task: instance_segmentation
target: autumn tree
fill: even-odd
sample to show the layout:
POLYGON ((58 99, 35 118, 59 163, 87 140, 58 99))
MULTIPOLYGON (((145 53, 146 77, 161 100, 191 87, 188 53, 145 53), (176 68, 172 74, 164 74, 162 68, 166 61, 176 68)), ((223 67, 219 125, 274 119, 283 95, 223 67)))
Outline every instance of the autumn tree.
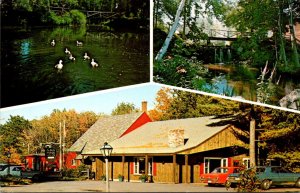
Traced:
POLYGON ((166 87, 163 87, 157 92, 156 97, 155 108, 149 111, 149 114, 152 120, 156 121, 159 120, 163 120, 164 118, 164 114, 166 114, 166 113, 170 107, 172 100, 172 90, 166 87))
POLYGON ((67 148, 71 146, 81 135, 95 123, 99 116, 92 112, 86 112, 78 113, 74 110, 65 110, 61 111, 61 110, 54 109, 52 113, 48 116, 44 116, 40 119, 36 119, 31 121, 32 125, 32 129, 25 130, 23 133, 24 138, 30 143, 30 153, 37 152, 41 151, 40 143, 51 143, 49 142, 57 143, 59 142, 60 132, 64 135, 65 147, 67 148))
POLYGON ((153 120, 167 120, 172 119, 187 118, 205 116, 232 114, 238 109, 238 104, 237 102, 220 98, 204 95, 178 90, 172 90, 168 88, 164 88, 159 90, 157 94, 156 101, 156 105, 154 109, 150 111, 150 115, 153 120))

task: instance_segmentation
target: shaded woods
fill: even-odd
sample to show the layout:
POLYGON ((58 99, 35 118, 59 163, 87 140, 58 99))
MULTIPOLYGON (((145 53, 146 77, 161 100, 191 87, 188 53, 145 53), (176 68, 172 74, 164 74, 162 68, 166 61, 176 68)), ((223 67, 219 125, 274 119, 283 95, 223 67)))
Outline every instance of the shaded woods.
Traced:
POLYGON ((149 21, 145 23, 149 18, 150 14, 149 7, 150 2, 146 0, 145 1, 133 0, 111 0, 113 1, 105 0, 40 0, 28 1, 18 0, 14 1, 8 0, 3 0, 1 3, 1 9, 2 25, 17 25, 21 26, 34 25, 84 25, 87 23, 91 24, 93 23, 98 24, 107 20, 114 21, 114 22, 122 20, 123 22, 128 21, 128 23, 137 22, 141 25, 148 26, 149 21), (114 13, 114 16, 103 20, 103 17, 99 17, 99 14, 95 14, 95 11, 107 12, 114 13), (94 16, 87 19, 87 11, 94 11, 89 14, 94 14, 94 16))

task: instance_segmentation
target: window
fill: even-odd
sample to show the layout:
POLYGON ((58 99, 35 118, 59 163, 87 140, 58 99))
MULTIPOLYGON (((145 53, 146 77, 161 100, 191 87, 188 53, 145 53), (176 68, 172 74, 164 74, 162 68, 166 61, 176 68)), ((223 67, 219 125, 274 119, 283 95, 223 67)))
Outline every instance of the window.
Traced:
POLYGON ((228 169, 226 168, 217 168, 210 173, 227 173, 228 169))
POLYGON ((265 172, 265 168, 263 167, 257 167, 256 169, 256 173, 264 173, 265 172))
POLYGON ((227 167, 228 165, 228 158, 209 157, 205 157, 204 160, 204 173, 208 173, 212 172, 215 168, 220 167, 227 167))
MULTIPOLYGON (((135 158, 134 159, 134 174, 145 174, 146 167, 145 158, 146 157, 137 157, 135 158)), ((148 158, 148 175, 152 175, 152 168, 153 170, 152 163, 152 158, 148 158)))
POLYGON ((0 165, 0 171, 4 171, 8 166, 9 165, 0 165))
POLYGON ((243 163, 246 168, 246 169, 250 168, 250 158, 243 158, 243 163))
POLYGON ((72 166, 76 166, 76 160, 74 159, 73 158, 71 162, 72 166))

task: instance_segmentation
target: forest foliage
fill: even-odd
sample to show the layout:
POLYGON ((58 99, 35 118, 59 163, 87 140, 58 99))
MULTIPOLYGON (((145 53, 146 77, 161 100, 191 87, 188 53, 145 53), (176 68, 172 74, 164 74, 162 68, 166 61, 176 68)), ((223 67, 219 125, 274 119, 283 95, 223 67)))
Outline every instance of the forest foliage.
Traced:
MULTIPOLYGON (((149 9, 150 1, 128 0, 80 0, 33 0, 29 1, 19 0, 3 0, 1 3, 1 10, 2 24, 5 25, 46 25, 52 24, 57 25, 84 25, 88 22, 87 11, 97 11, 117 13, 119 19, 121 18, 148 20, 150 12, 149 9)), ((98 23, 104 21, 98 19, 98 23)))

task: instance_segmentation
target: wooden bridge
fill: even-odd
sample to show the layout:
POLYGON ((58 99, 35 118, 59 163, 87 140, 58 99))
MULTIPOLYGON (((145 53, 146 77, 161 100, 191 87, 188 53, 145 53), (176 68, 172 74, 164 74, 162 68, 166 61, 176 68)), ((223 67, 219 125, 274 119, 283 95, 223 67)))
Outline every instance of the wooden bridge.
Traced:
MULTIPOLYGON (((98 11, 82 10, 78 10, 86 14, 87 18, 93 17, 95 16, 99 16, 97 17, 107 19, 112 18, 117 16, 121 13, 112 12, 98 11)), ((62 13, 66 11, 67 10, 69 10, 69 8, 63 7, 58 7, 50 6, 49 10, 53 11, 57 13, 62 13)))
POLYGON ((207 29, 209 30, 204 30, 204 34, 205 32, 208 36, 208 43, 211 40, 229 41, 235 41, 239 36, 250 37, 250 32, 244 33, 243 33, 236 31, 221 30, 213 29, 207 29))
POLYGON ((240 36, 244 36, 249 37, 250 35, 250 33, 243 33, 236 31, 221 30, 213 29, 204 30, 204 31, 208 36, 208 41, 213 40, 230 41, 234 41, 240 36))

